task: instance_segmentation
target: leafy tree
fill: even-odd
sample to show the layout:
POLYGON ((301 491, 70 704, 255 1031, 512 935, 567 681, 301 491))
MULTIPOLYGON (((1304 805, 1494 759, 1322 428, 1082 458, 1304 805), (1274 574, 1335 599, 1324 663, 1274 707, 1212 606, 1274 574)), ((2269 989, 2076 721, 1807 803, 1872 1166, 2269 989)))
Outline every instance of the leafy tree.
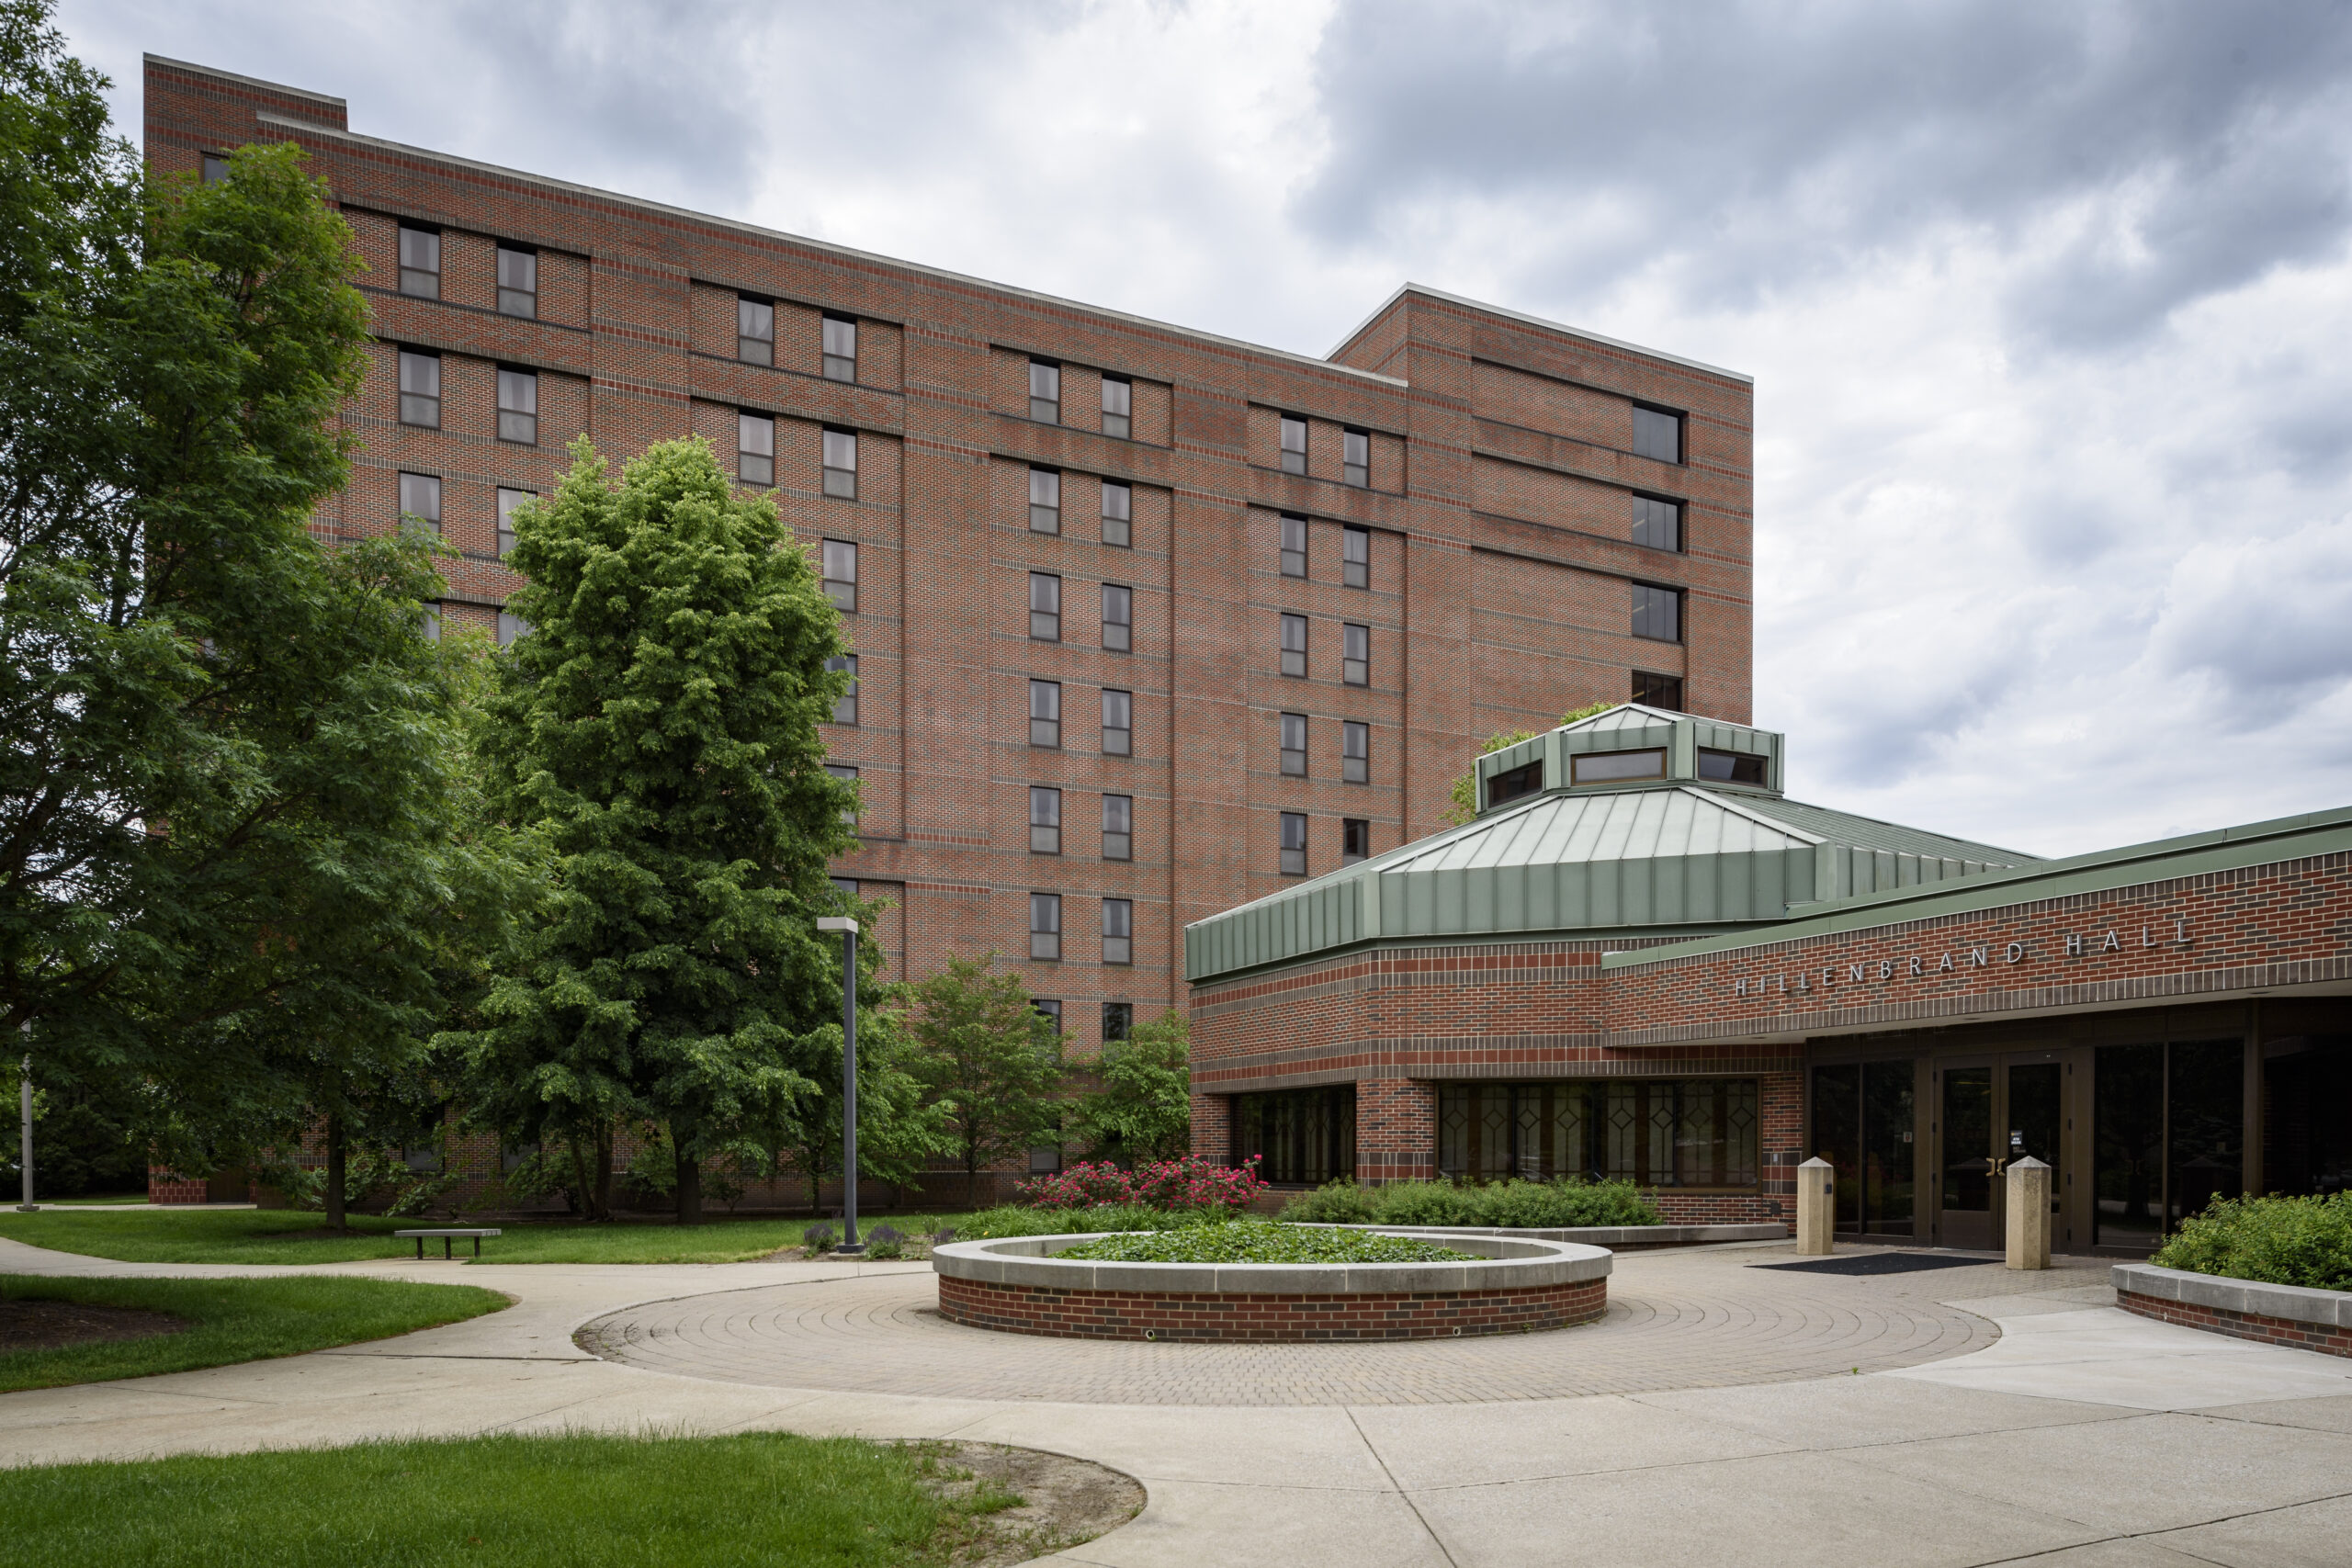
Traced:
POLYGON ((854 790, 825 773, 820 728, 846 679, 824 668, 844 648, 837 615, 769 498, 742 497, 700 437, 656 444, 613 479, 584 438, 554 498, 517 511, 511 562, 528 581, 511 604, 534 630, 508 650, 481 741, 492 812, 544 842, 553 885, 481 1004, 481 1027, 458 1032, 483 1118, 526 1141, 584 1136, 625 1115, 663 1122, 676 1152, 678 1218, 699 1222, 704 1163, 761 1158, 815 1086, 804 1065, 821 1056, 820 1032, 837 1026, 842 992, 837 949, 813 925, 839 904, 826 860, 851 847, 854 790))
POLYGON ((1126 1041, 1105 1042, 1097 1073, 1100 1087, 1080 1099, 1074 1121, 1079 1139, 1098 1150, 1112 1148, 1136 1161, 1175 1158, 1190 1150, 1189 1025, 1185 1014, 1171 1009, 1156 1019, 1134 1028, 1126 1041))
MULTIPOLYGON (((1442 820, 1453 826, 1464 826, 1476 818, 1479 807, 1475 762, 1471 770, 1452 782, 1447 807, 1441 815, 1442 820)), ((1533 738, 1537 732, 1511 731, 1491 734, 1474 755, 1482 756, 1533 738)), ((1562 716, 1561 725, 1571 724, 1623 705, 1602 702, 1573 709, 1562 716)))
MULTIPOLYGON (((916 1180, 932 1157, 956 1152, 959 1146, 948 1129, 949 1107, 928 1097, 918 1072, 917 1044, 903 1018, 908 990, 903 985, 883 986, 878 979, 878 958, 871 970, 862 950, 858 1049, 858 1149, 861 1178, 890 1182, 896 1189, 916 1180)), ((806 1182, 810 1208, 816 1208, 823 1180, 841 1172, 842 1146, 841 1090, 842 1043, 838 1026, 811 1033, 803 1069, 815 1086, 797 1108, 797 1122, 779 1149, 779 1163, 806 1182)))
POLYGON ((922 1054, 915 1070, 933 1099, 946 1107, 947 1128, 967 1175, 966 1202, 973 1202, 978 1168, 1021 1154, 1057 1127, 1062 1108, 1057 1096, 1062 1072, 1054 1024, 1035 1009, 1019 974, 993 974, 994 953, 977 959, 951 956, 945 968, 914 986, 918 1010, 913 1030, 922 1054))

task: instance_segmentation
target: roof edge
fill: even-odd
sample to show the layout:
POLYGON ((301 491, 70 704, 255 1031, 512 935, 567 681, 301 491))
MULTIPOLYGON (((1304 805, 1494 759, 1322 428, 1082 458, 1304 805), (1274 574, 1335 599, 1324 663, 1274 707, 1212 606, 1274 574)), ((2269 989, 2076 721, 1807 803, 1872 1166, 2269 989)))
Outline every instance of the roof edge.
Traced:
POLYGON ((1756 379, 1753 376, 1572 326, 1545 318, 1457 295, 1433 287, 1408 281, 1400 287, 1339 341, 1330 354, 1335 356, 1355 342, 1373 323, 1408 294, 1416 294, 1466 309, 1481 311, 1576 339, 1677 365, 1753 387, 1756 379))
POLYGON ((309 89, 231 72, 203 64, 145 52, 142 56, 142 65, 155 65, 255 87, 275 93, 330 105, 347 114, 348 106, 345 99, 309 89))

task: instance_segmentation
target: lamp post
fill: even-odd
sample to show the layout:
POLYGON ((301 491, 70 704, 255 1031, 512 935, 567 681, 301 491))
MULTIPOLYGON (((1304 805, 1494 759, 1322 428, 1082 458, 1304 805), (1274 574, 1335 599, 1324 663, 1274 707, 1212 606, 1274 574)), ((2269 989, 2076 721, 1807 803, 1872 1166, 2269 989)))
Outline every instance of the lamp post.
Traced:
MULTIPOLYGON (((38 1207, 34 1201, 33 1102, 34 1097, 30 1076, 30 1056, 28 1049, 22 1060, 20 1085, 20 1134, 21 1198, 17 1208, 23 1212, 35 1212, 38 1207)), ((21 1026, 21 1035, 28 1043, 32 1023, 28 1018, 21 1026)))
POLYGON ((859 928, 856 919, 845 917, 820 917, 816 924, 820 931, 841 931, 843 935, 843 1020, 844 1040, 843 1081, 843 1239, 837 1253, 856 1257, 864 1252, 857 1231, 856 1025, 857 946, 859 928))

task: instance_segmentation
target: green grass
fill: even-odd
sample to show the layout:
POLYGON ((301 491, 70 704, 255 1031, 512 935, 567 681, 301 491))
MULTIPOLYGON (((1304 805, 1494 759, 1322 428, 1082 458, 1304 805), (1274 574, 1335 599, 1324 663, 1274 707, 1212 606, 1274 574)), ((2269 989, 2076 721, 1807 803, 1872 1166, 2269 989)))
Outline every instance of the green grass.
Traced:
POLYGON ((984 1529, 978 1519, 1018 1501, 998 1489, 966 1502, 945 1502, 926 1483, 941 1475, 942 1462, 924 1448, 771 1433, 703 1439, 570 1435, 372 1443, 355 1447, 0 1471, 0 1568, 435 1568, 443 1563, 524 1568, 718 1568, 753 1563, 781 1568, 911 1568, 944 1563, 984 1529))
POLYGON ((41 1198, 38 1201, 43 1205, 108 1206, 140 1205, 148 1202, 148 1194, 141 1192, 104 1195, 92 1195, 61 1198, 41 1198))
POLYGON ((1148 1234, 1114 1235, 1069 1248, 1057 1256, 1075 1259, 1128 1262, 1312 1264, 1329 1263, 1398 1263, 1479 1261, 1474 1255, 1418 1239, 1385 1236, 1356 1231, 1322 1229, 1259 1220, 1239 1220, 1225 1224, 1191 1226, 1148 1234))
POLYGON ((284 1277, 243 1280, 85 1279, 0 1275, 0 1298, 58 1300, 169 1313, 192 1325, 179 1333, 63 1348, 21 1350, 0 1355, 0 1392, 137 1377, 283 1356, 407 1333, 503 1309, 510 1302, 500 1292, 472 1287, 334 1277, 284 1277))

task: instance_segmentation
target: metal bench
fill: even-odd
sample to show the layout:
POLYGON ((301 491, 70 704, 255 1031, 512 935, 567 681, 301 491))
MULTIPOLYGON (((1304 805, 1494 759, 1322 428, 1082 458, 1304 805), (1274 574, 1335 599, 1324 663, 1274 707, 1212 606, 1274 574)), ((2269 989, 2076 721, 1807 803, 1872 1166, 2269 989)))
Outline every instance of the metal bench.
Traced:
POLYGON ((438 1237, 444 1241, 445 1259, 452 1258, 452 1243, 455 1238, 473 1237, 475 1258, 480 1258, 481 1238, 501 1236, 502 1230, 495 1228, 397 1229, 393 1234, 398 1238, 415 1238, 419 1261, 424 1258, 424 1246, 426 1238, 438 1237))

